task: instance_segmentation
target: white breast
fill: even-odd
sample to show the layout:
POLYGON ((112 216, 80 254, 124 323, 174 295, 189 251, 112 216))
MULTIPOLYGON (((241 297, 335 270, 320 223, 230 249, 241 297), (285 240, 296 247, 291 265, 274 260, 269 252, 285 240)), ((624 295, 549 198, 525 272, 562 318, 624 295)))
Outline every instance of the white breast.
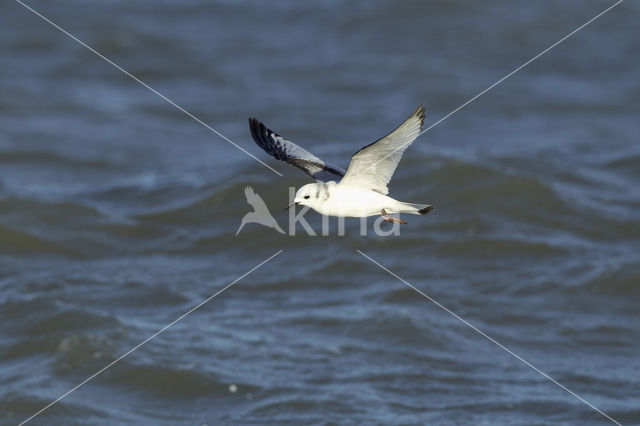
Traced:
POLYGON ((330 216, 353 217, 365 217, 379 214, 383 208, 390 208, 396 201, 382 194, 372 191, 349 187, 335 186, 328 187, 328 197, 324 199, 320 197, 321 202, 315 210, 322 214, 330 216))

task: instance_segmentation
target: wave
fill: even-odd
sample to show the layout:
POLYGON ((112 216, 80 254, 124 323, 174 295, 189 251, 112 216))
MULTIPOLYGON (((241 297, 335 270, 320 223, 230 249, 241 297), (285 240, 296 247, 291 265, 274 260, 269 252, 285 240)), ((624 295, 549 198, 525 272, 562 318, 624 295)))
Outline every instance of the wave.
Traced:
MULTIPOLYGON (((195 367, 187 367, 181 368, 173 366, 149 365, 136 365, 123 360, 118 367, 103 377, 104 381, 111 385, 124 387, 166 398, 179 399, 208 396, 216 396, 220 397, 230 395, 230 383, 225 381, 216 374, 204 371, 195 367)), ((243 392, 254 392, 260 388, 251 385, 240 383, 235 386, 243 392)))
POLYGON ((75 158, 61 155, 56 153, 39 151, 35 152, 16 151, 0 152, 0 164, 14 165, 19 164, 25 164, 31 166, 51 166, 72 169, 87 168, 93 171, 100 170, 112 170, 118 166, 108 162, 94 158, 88 159, 75 158))
POLYGON ((583 287, 605 293, 622 294, 640 294, 640 262, 631 262, 620 265, 614 267, 610 267, 596 276, 585 282, 583 287))
POLYGON ((487 211, 510 215, 520 215, 528 212, 530 217, 537 213, 546 213, 553 212, 563 214, 569 214, 572 210, 553 188, 536 178, 503 172, 486 166, 459 162, 447 162, 441 169, 433 172, 439 186, 448 189, 443 197, 448 205, 453 205, 459 208, 475 209, 480 208, 487 211))
MULTIPOLYGON (((51 399, 44 398, 32 389, 27 383, 24 387, 28 389, 23 392, 8 391, 0 400, 0 423, 5 424, 18 424, 34 414, 51 402, 51 399)), ((53 423, 62 424, 76 424, 78 417, 89 417, 101 419, 107 419, 112 418, 111 410, 107 408, 103 409, 95 407, 90 407, 86 404, 72 402, 69 398, 56 403, 56 421, 53 423)))
POLYGON ((31 254, 47 252, 69 255, 75 254, 73 251, 33 235, 26 232, 14 230, 0 224, 0 254, 8 254, 12 255, 19 254, 31 254))

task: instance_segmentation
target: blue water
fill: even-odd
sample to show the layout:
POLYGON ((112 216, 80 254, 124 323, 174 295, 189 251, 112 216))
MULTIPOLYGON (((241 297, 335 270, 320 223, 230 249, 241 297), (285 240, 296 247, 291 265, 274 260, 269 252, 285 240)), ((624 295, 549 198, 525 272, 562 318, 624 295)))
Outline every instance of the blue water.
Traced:
MULTIPOLYGON (((352 152, 393 130, 420 103, 427 108, 427 127, 613 3, 598 1, 549 3, 491 2, 328 1, 100 2, 32 0, 26 3, 284 175, 278 176, 17 3, 0 2, 0 378, 0 424, 18 424, 275 253, 280 254, 30 421, 34 425, 169 424, 606 424, 612 422, 447 312, 446 307, 622 424, 640 424, 640 160, 639 5, 632 1, 623 3, 423 135, 409 148, 390 185, 392 197, 437 206, 428 216, 409 216, 399 236, 376 237, 370 220, 367 235, 361 237, 359 220, 346 220, 346 235, 309 236, 300 228, 294 237, 251 223, 235 236, 243 215, 251 210, 244 198, 244 186, 251 185, 286 230, 289 187, 311 182, 303 173, 271 158, 252 142, 246 117, 253 116, 322 158, 345 167, 352 152), (424 293, 425 297, 360 254, 358 249, 424 293)), ((308 221, 319 232, 322 219, 309 212, 308 221)))

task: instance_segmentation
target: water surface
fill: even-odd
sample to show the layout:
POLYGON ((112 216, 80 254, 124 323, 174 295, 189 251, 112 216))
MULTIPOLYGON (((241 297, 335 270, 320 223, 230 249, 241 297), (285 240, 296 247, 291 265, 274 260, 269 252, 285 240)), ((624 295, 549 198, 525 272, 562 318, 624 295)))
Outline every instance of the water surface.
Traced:
MULTIPOLYGON (((437 210, 425 217, 410 217, 398 237, 359 236, 359 221, 347 220, 347 237, 284 236, 253 223, 234 236, 243 215, 250 210, 242 191, 249 184, 265 199, 281 226, 286 227, 288 188, 309 182, 301 172, 269 158, 251 140, 246 117, 253 116, 327 160, 345 166, 351 153, 394 128, 420 103, 426 104, 428 126, 604 9, 608 3, 592 1, 545 5, 506 2, 290 2, 87 2, 68 0, 53 3, 37 0, 30 5, 282 173, 276 175, 16 3, 0 3, 0 233, 0 424, 17 424, 280 249, 280 255, 33 420, 33 424, 357 424, 606 424, 608 420, 356 252, 362 251, 622 423, 640 423, 640 213, 639 5, 627 1, 421 137, 409 149, 391 184, 391 194, 402 200, 433 203, 437 210)), ((315 228, 320 218, 308 215, 315 228)))

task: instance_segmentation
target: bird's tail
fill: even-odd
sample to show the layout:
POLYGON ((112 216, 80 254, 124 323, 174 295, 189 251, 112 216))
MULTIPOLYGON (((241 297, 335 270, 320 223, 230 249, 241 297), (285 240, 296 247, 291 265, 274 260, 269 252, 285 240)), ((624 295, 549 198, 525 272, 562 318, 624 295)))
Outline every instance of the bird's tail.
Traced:
POLYGON ((399 202, 397 213, 404 213, 420 215, 426 215, 434 209, 434 206, 425 204, 407 203, 403 202, 399 202))

